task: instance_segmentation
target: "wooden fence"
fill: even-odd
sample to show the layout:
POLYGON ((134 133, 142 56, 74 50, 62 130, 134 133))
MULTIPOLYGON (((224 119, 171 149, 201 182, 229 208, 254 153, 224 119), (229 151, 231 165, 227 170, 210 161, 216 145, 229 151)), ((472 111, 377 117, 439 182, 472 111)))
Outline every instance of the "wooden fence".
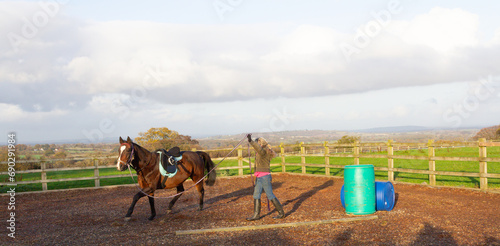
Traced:
MULTIPOLYGON (((387 159, 387 167, 373 167, 377 171, 386 171, 388 176, 388 181, 394 181, 394 172, 418 174, 427 174, 429 177, 429 183, 432 187, 436 185, 436 175, 467 177, 478 177, 480 180, 480 189, 484 190, 488 189, 488 178, 500 178, 500 174, 492 173, 488 173, 488 162, 500 162, 500 158, 491 158, 487 157, 487 147, 496 146, 500 146, 500 142, 487 142, 483 139, 476 142, 461 143, 459 147, 478 147, 478 157, 444 157, 435 155, 435 147, 458 147, 455 145, 437 145, 431 140, 426 144, 419 143, 403 144, 395 144, 390 140, 386 143, 362 143, 357 142, 351 145, 329 144, 327 141, 322 144, 311 144, 287 145, 281 144, 277 150, 281 159, 280 164, 273 164, 270 166, 281 166, 282 172, 287 172, 287 167, 292 166, 301 166, 301 173, 306 174, 306 167, 320 167, 325 169, 324 175, 331 176, 330 169, 334 168, 343 169, 345 165, 334 165, 330 164, 330 158, 346 157, 350 157, 354 160, 352 164, 356 165, 360 163, 360 158, 378 158, 387 159), (479 164, 478 173, 441 171, 436 171, 436 161, 454 161, 461 162, 465 161, 476 162, 479 164), (426 160, 429 164, 428 170, 422 170, 398 168, 394 168, 394 159, 421 160, 426 160), (421 149, 427 149, 428 156, 401 155, 394 155, 394 150, 395 146, 398 150, 421 149), (324 156, 324 164, 320 164, 306 163, 306 156, 324 156), (301 156, 301 163, 287 163, 286 156, 301 156), (380 152, 387 151, 387 154, 372 154, 372 152, 380 152), (286 149, 291 150, 286 153, 286 149)), ((41 179, 29 181, 3 182, 0 185, 36 184, 41 182, 43 191, 48 190, 47 183, 56 182, 91 180, 95 181, 94 187, 100 187, 100 180, 104 179, 130 177, 130 173, 119 175, 111 175, 101 176, 98 171, 103 168, 115 168, 115 165, 99 166, 100 160, 113 157, 100 158, 92 159, 94 164, 92 167, 54 168, 46 169, 46 163, 57 160, 44 161, 40 162, 40 169, 19 171, 15 172, 16 176, 25 173, 41 173, 41 179), (94 169, 94 176, 90 177, 71 178, 61 179, 47 179, 47 172, 82 170, 94 169)), ((218 167, 217 170, 238 170, 238 176, 244 175, 244 170, 249 168, 247 159, 249 154, 244 155, 243 147, 239 146, 235 152, 225 160, 238 160, 238 166, 218 167)), ((220 156, 220 152, 224 153, 228 153, 229 149, 223 150, 206 150, 213 158, 214 162, 218 163, 222 158, 214 156, 220 156)), ((9 174, 7 172, 2 172, 1 175, 9 174)), ((31 161, 22 161, 25 163, 31 161)))
MULTIPOLYGON (((282 172, 286 172, 286 166, 301 166, 302 174, 306 174, 306 167, 325 167, 325 175, 330 176, 330 168, 336 168, 343 169, 345 165, 330 165, 330 157, 350 157, 354 158, 353 165, 360 165, 359 158, 378 158, 387 159, 387 167, 373 167, 377 171, 387 171, 388 175, 388 181, 394 181, 394 172, 418 174, 425 174, 429 175, 429 183, 432 187, 436 185, 436 175, 467 177, 479 177, 480 181, 480 189, 484 190, 488 189, 488 178, 500 178, 500 174, 494 173, 488 173, 488 162, 500 162, 500 158, 487 158, 487 147, 500 146, 500 142, 488 142, 484 139, 480 139, 478 142, 466 143, 462 144, 459 147, 478 147, 478 157, 450 157, 436 156, 435 151, 436 145, 433 140, 429 140, 426 146, 419 144, 397 144, 398 150, 421 149, 427 149, 428 156, 398 155, 394 155, 394 144, 390 139, 386 144, 387 155, 366 154, 360 155, 361 150, 374 147, 370 144, 361 145, 358 141, 350 146, 344 146, 336 144, 331 145, 326 142, 323 144, 324 150, 323 154, 325 159, 325 164, 310 164, 306 163, 305 158, 311 155, 306 155, 306 145, 300 143, 300 149, 301 163, 286 163, 286 155, 283 144, 280 145, 280 150, 282 172), (436 161, 479 162, 479 173, 442 171, 436 171, 436 161), (422 170, 398 168, 394 168, 394 159, 419 160, 426 160, 429 164, 428 170, 422 170), (339 154, 337 150, 340 148, 350 148, 353 150, 350 154, 343 153, 339 154), (337 153, 332 154, 330 150, 333 145, 337 153)), ((456 146, 447 144, 448 145, 439 145, 440 148, 458 147, 456 146)))

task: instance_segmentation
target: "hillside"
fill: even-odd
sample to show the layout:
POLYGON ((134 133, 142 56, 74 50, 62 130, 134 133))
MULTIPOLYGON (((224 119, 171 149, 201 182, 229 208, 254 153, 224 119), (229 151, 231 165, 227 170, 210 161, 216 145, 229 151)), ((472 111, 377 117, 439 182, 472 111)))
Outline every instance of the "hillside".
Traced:
POLYGON ((493 126, 484 128, 477 132, 477 134, 472 138, 475 140, 476 140, 480 138, 484 138, 490 140, 499 138, 500 132, 500 125, 495 125, 497 126, 493 126))
MULTIPOLYGON (((396 130, 389 128, 371 129, 356 131, 337 131, 315 130, 286 131, 278 132, 253 133, 253 137, 265 137, 271 144, 276 145, 282 142, 288 144, 299 142, 312 143, 317 143, 327 141, 332 142, 336 141, 345 135, 355 136, 359 136, 362 142, 379 142, 391 139, 396 142, 425 142, 431 139, 438 140, 461 141, 470 141, 480 129, 476 128, 472 129, 440 130, 434 130, 402 131, 403 127, 397 127, 396 130)), ((217 136, 200 139, 197 139, 204 149, 229 147, 233 146, 245 136, 243 132, 242 134, 217 136)), ((417 128, 421 130, 426 128, 417 128)))

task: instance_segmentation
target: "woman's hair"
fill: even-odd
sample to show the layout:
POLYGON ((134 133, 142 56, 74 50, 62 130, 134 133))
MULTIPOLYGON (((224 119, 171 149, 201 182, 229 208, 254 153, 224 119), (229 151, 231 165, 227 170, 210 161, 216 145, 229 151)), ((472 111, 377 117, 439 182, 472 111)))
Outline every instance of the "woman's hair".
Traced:
POLYGON ((275 151, 273 150, 271 146, 263 137, 260 137, 256 139, 259 144, 271 157, 272 158, 274 158, 276 155, 275 151))

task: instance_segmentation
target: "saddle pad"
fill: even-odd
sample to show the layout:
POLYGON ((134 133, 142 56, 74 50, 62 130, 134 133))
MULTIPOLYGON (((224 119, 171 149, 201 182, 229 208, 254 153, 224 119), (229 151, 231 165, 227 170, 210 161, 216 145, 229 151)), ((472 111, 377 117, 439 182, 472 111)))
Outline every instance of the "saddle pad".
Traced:
MULTIPOLYGON (((177 169, 176 166, 172 165, 167 165, 167 170, 165 170, 162 164, 163 159, 162 156, 162 151, 158 151, 156 152, 160 155, 159 162, 159 167, 161 175, 169 177, 173 177, 177 173, 177 169)), ((182 155, 179 157, 173 157, 176 162, 181 160, 182 159, 182 155)))
POLYGON ((175 169, 175 172, 171 173, 169 173, 165 170, 161 164, 159 166, 161 175, 165 176, 170 178, 176 175, 177 171, 177 169, 175 169))

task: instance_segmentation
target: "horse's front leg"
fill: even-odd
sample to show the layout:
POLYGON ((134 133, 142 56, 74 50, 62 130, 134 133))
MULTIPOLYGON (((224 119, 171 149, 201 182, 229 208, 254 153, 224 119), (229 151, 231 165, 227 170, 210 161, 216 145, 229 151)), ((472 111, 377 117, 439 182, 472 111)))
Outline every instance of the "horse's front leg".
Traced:
POLYGON ((147 198, 149 198, 149 202, 151 210, 151 216, 147 219, 149 220, 153 220, 155 218, 156 214, 154 200, 155 200, 153 196, 154 196, 154 193, 151 193, 149 197, 147 198))
POLYGON ((127 213, 125 217, 125 221, 129 221, 133 212, 135 206, 138 200, 144 196, 145 196, 145 193, 141 191, 139 191, 133 198, 133 200, 131 206, 129 208, 127 213))
POLYGON ((167 211, 167 215, 168 214, 172 212, 172 208, 176 202, 178 200, 184 191, 184 188, 182 183, 177 186, 177 194, 179 194, 179 195, 175 196, 171 201, 169 204, 167 211), (181 193, 181 194, 180 194, 178 193, 181 193))

